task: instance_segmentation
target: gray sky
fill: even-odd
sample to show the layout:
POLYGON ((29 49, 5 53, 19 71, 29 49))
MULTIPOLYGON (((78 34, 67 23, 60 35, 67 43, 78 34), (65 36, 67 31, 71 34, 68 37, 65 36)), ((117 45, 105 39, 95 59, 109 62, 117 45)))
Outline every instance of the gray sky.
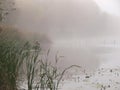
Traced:
MULTIPOLYGON (((104 43, 104 39, 109 40, 110 38, 114 38, 118 40, 120 35, 120 9, 119 11, 120 2, 117 0, 16 0, 17 4, 18 5, 16 5, 19 11, 19 13, 15 23, 16 26, 23 30, 33 31, 41 34, 45 34, 48 35, 53 43, 52 44, 53 52, 59 50, 60 54, 62 54, 67 57, 66 58, 65 64, 68 63, 73 63, 73 62, 81 64, 84 66, 90 66, 87 68, 93 68, 99 66, 100 62, 100 61, 104 61, 106 57, 102 57, 101 54, 96 53, 96 48, 98 52, 101 48, 96 47, 95 45, 90 47, 91 42, 93 39, 94 43, 104 43), (88 63, 91 62, 93 63, 88 63)), ((103 55, 105 50, 102 47, 103 51, 103 55)), ((111 52, 113 51, 108 51, 111 52)))
MULTIPOLYGON (((49 33, 50 36, 57 38, 55 37, 61 38, 61 36, 64 37, 72 37, 70 36, 87 37, 98 36, 105 35, 103 36, 116 34, 115 35, 119 32, 117 28, 119 28, 119 18, 114 16, 114 14, 108 14, 110 13, 105 12, 103 12, 103 6, 105 10, 107 10, 107 6, 105 7, 106 3, 105 5, 103 4, 97 5, 94 1, 86 0, 45 0, 28 0, 30 1, 16 0, 20 2, 19 3, 18 7, 19 7, 21 12, 18 21, 22 27, 29 30, 40 31, 49 33), (102 6, 102 11, 101 9, 102 6), (22 21, 22 25, 21 23, 22 21), (31 24, 31 28, 30 26, 31 24), (117 30, 114 30, 115 29, 117 30)), ((108 7, 113 6, 115 5, 108 5, 108 7)), ((114 13, 115 10, 113 10, 113 13, 114 13)), ((109 12, 109 10, 107 11, 109 12)))
POLYGON ((103 12, 106 12, 113 15, 120 16, 120 1, 118 0, 94 0, 103 12))

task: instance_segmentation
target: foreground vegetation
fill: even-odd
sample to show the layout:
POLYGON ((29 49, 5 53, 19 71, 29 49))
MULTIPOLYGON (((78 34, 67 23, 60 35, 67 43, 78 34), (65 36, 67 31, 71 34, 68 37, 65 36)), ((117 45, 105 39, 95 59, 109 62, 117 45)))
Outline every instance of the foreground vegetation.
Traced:
POLYGON ((0 35, 0 90, 16 90, 17 88, 16 82, 18 75, 19 68, 21 65, 24 57, 23 53, 24 47, 22 44, 23 42, 21 37, 20 39, 20 33, 14 29, 9 27, 0 27, 0 32, 1 30, 0 35))
POLYGON ((39 54, 41 53, 41 50, 39 42, 35 42, 33 43, 29 41, 28 41, 24 38, 23 38, 22 34, 13 28, 4 27, 0 27, 0 90, 18 90, 20 80, 21 82, 21 79, 19 78, 23 76, 27 81, 28 90, 39 90, 37 89, 46 90, 58 90, 60 82, 62 79, 64 75, 67 70, 73 67, 80 67, 76 65, 73 65, 64 69, 65 70, 60 71, 58 65, 59 67, 58 62, 60 58, 60 56, 56 55, 55 57, 55 61, 53 64, 50 60, 49 62, 49 54, 50 50, 48 50, 47 54, 43 55, 39 54))

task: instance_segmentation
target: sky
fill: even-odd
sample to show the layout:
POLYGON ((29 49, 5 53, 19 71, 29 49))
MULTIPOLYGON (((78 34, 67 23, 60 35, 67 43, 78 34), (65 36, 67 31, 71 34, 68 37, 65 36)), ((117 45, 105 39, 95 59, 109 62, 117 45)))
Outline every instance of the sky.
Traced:
POLYGON ((96 2, 87 0, 50 0, 52 1, 44 0, 34 0, 34 4, 33 1, 33 0, 26 1, 22 0, 17 0, 18 2, 18 6, 22 12, 20 15, 20 17, 21 17, 18 21, 18 24, 19 22, 22 28, 23 26, 26 30, 29 29, 29 30, 34 28, 34 32, 35 31, 39 31, 39 28, 41 28, 45 30, 41 32, 49 32, 53 38, 55 38, 59 36, 61 39, 61 35, 60 33, 63 32, 62 35, 63 39, 64 37, 64 36, 69 38, 69 35, 71 38, 71 34, 74 37, 78 36, 83 37, 99 36, 104 35, 111 34, 115 36, 117 35, 119 31, 117 28, 114 32, 113 29, 120 26, 118 25, 119 21, 119 20, 117 21, 118 18, 114 17, 116 15, 115 11, 119 13, 120 10, 116 7, 113 6, 117 6, 116 3, 118 4, 117 1, 113 3, 113 1, 111 0, 108 3, 107 0, 96 0, 96 2), (29 22, 25 24, 23 23, 21 24, 21 18, 22 18, 23 22, 25 20, 29 22), (101 30, 103 30, 102 32, 98 32, 101 30), (110 23, 112 25, 109 25, 109 21, 110 23), (56 34, 57 33, 59 33, 59 34, 60 35, 56 34), (110 32, 106 31, 109 30, 110 32), (90 30, 87 29, 90 28, 90 30), (67 32, 67 37, 66 35, 67 32), (97 5, 96 3, 97 1, 97 5), (31 27, 30 26, 31 23, 31 27), (32 26, 33 28, 31 28, 32 26), (78 34, 80 35, 77 35, 78 34))
POLYGON ((112 14, 118 16, 120 16, 120 1, 118 0, 94 0, 103 12, 108 12, 106 13, 112 14))
MULTIPOLYGON (((117 51, 113 50, 114 46, 113 44, 113 47, 105 47, 100 45, 102 45, 107 42, 107 43, 112 44, 114 43, 114 39, 118 41, 119 40, 120 32, 120 12, 119 7, 120 1, 118 0, 16 0, 17 4, 16 5, 18 12, 16 20, 14 23, 15 26, 24 31, 31 31, 35 32, 40 35, 43 34, 49 37, 49 38, 52 42, 51 48, 54 53, 52 56, 58 51, 60 52, 60 55, 64 55, 65 59, 63 64, 79 64, 90 69, 96 68, 97 67, 101 65, 101 63, 108 62, 113 62, 113 58, 117 56, 115 55, 117 54, 110 54, 115 52, 117 51)), ((119 62, 120 57, 117 57, 115 62, 119 62)))

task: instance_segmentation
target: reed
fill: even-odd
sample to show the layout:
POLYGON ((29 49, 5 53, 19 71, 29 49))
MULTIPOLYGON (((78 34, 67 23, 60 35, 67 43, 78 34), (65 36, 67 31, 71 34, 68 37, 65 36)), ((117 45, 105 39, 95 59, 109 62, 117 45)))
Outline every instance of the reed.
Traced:
POLYGON ((39 82, 37 86, 41 89, 39 90, 58 90, 59 88, 60 83, 64 76, 66 72, 70 69, 74 67, 81 68, 80 66, 76 65, 72 65, 66 68, 65 68, 61 71, 58 63, 61 57, 62 57, 64 56, 60 56, 56 55, 55 58, 55 64, 52 64, 50 60, 49 62, 49 56, 48 58, 50 50, 48 50, 47 54, 45 59, 41 59, 40 62, 39 66, 40 64, 39 72, 39 80, 38 78, 39 82))

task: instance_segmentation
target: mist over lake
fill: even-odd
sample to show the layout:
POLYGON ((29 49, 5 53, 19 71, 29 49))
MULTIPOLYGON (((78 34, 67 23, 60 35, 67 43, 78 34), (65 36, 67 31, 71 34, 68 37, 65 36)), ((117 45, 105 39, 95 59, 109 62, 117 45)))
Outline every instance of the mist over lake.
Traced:
MULTIPOLYGON (((116 55, 117 51, 119 53, 119 49, 118 51, 119 46, 118 42, 120 42, 119 37, 120 31, 120 27, 119 22, 120 24, 120 18, 119 16, 114 14, 114 11, 112 14, 106 11, 102 10, 98 4, 93 0, 50 0, 52 1, 46 0, 16 0, 16 6, 18 11, 15 12, 16 15, 16 19, 13 23, 12 18, 11 20, 12 24, 21 30, 29 32, 34 32, 38 34, 39 35, 43 35, 48 37, 51 42, 46 42, 48 41, 44 40, 41 43, 51 49, 51 54, 51 58, 55 58, 52 55, 54 55, 59 50, 59 54, 64 56, 64 58, 62 62, 63 65, 78 64, 88 69, 93 70, 99 67, 104 64, 112 66, 116 66, 115 65, 111 65, 114 60, 114 64, 118 63, 120 58, 118 53, 116 55)), ((10 17, 14 17, 15 15, 13 16, 10 17)))

